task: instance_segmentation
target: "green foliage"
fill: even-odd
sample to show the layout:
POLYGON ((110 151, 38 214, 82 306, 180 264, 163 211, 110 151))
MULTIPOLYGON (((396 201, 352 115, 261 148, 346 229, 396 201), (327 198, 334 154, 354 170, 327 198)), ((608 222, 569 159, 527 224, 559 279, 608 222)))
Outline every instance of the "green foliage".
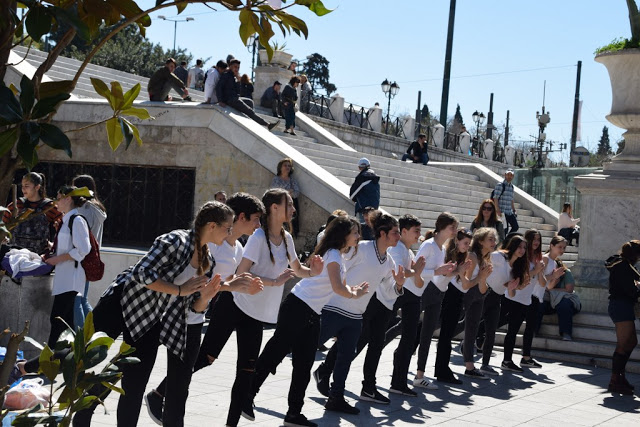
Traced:
POLYGON ((616 151, 616 154, 620 154, 624 149, 625 145, 625 140, 624 138, 617 142, 618 147, 616 151))
POLYGON ((613 154, 610 142, 608 127, 604 126, 602 131, 602 135, 599 141, 596 155, 604 157, 609 156, 613 154))
POLYGON ((317 87, 324 89, 329 97, 338 88, 332 83, 329 82, 329 61, 323 56, 318 53, 314 53, 308 57, 307 61, 303 65, 302 73, 307 75, 310 84, 315 92, 317 87))
POLYGON ((594 52, 596 55, 601 53, 608 52, 612 52, 619 51, 624 49, 639 48, 640 46, 640 40, 632 41, 634 40, 619 38, 614 40, 609 44, 599 48, 594 52))

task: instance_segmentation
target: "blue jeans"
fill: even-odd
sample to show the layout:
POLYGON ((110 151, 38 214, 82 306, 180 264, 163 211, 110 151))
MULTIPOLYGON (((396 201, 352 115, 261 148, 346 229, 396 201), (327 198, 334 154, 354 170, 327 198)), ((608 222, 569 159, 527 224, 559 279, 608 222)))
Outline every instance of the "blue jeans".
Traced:
MULTIPOLYGON (((335 355, 335 363, 333 366, 333 381, 329 393, 331 397, 343 397, 344 393, 346 379, 350 368, 351 363, 358 353, 356 351, 362 328, 362 319, 352 319, 332 311, 323 310, 321 317, 320 342, 325 342, 333 337, 337 337, 337 352, 335 355)), ((334 363, 331 360, 329 364, 334 363)))
POLYGON ((518 231, 519 227, 518 221, 517 220, 517 216, 514 214, 508 214, 504 213, 507 224, 505 228, 505 236, 509 234, 510 233, 514 233, 518 231))
MULTIPOLYGON (((427 153, 423 153, 421 157, 422 163, 423 165, 427 165, 429 161, 429 157, 427 153)), ((402 161, 407 161, 405 160, 410 159, 414 161, 415 164, 417 162, 407 153, 405 153, 402 157, 402 161)))
POLYGON ((559 335, 566 334, 572 335, 573 317, 576 312, 574 308, 573 304, 568 298, 564 298, 556 305, 555 309, 558 315, 559 335))
POLYGON ((83 327, 85 319, 89 312, 93 310, 88 300, 87 296, 89 289, 89 281, 86 281, 84 291, 82 296, 78 294, 75 298, 74 305, 74 328, 83 327))

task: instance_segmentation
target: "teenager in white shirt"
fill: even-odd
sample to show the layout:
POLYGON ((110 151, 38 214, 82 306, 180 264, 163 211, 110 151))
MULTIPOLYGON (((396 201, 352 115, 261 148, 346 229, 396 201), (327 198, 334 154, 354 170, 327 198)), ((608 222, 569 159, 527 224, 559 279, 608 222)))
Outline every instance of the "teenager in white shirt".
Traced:
POLYGON ((61 318, 74 329, 74 304, 76 295, 83 295, 85 288, 86 277, 81 262, 91 249, 88 224, 78 213, 77 209, 87 202, 87 198, 69 195, 77 188, 73 186, 62 186, 58 193, 57 208, 63 214, 62 223, 57 235, 54 255, 46 260, 47 264, 55 266, 55 272, 52 292, 54 299, 50 317, 51 328, 48 340, 49 347, 53 350, 60 335, 67 327, 57 316, 61 318), (70 218, 74 216, 72 231, 69 227, 70 218))
MULTIPOLYGON (((256 197, 246 193, 235 193, 225 202, 233 211, 235 215, 232 230, 225 229, 224 240, 220 243, 213 242, 208 245, 214 264, 213 274, 218 274, 225 281, 220 289, 221 293, 215 302, 212 316, 201 347, 200 342, 202 326, 204 322, 204 314, 189 312, 187 321, 188 325, 187 352, 188 363, 180 370, 174 370, 178 380, 173 379, 171 373, 153 390, 147 394, 145 398, 150 416, 157 424, 178 425, 183 423, 185 402, 192 373, 212 364, 235 329, 238 342, 238 355, 236 379, 232 394, 232 403, 236 403, 235 412, 233 404, 230 408, 227 425, 236 425, 240 416, 241 404, 248 390, 253 367, 251 360, 255 361, 257 355, 245 354, 246 344, 260 338, 262 334, 262 323, 250 318, 234 305, 232 292, 241 292, 253 295, 263 289, 262 281, 257 276, 248 281, 234 280, 236 270, 242 259, 244 247, 236 240, 243 235, 252 235, 260 226, 260 218, 266 212, 263 203, 256 197)), ((245 273, 243 277, 251 277, 250 273, 245 273)))
POLYGON ((270 373, 274 372, 287 354, 292 353, 293 370, 288 398, 289 407, 284 420, 284 426, 318 426, 306 418, 301 412, 316 352, 320 330, 320 314, 322 309, 335 293, 346 299, 360 298, 368 292, 368 286, 366 282, 353 286, 346 285, 345 276, 344 254, 357 245, 359 239, 360 225, 354 217, 338 217, 332 221, 326 229, 324 237, 314 252, 314 257, 323 257, 318 263, 322 268, 320 272, 300 281, 282 303, 275 332, 261 353, 256 365, 256 373, 251 393, 244 409, 251 410, 253 399, 270 373))
MULTIPOLYGON (((356 415, 360 411, 344 400, 344 390, 346 378, 352 361, 365 344, 358 345, 363 327, 363 316, 371 299, 375 297, 392 307, 395 300, 403 291, 402 287, 405 281, 403 266, 398 266, 396 275, 396 265, 390 251, 398 244, 400 237, 397 219, 378 210, 368 214, 376 240, 361 241, 355 254, 346 261, 346 283, 356 284, 363 282, 369 283, 369 294, 356 300, 344 298, 335 294, 322 310, 320 342, 324 342, 332 337, 338 337, 337 342, 327 354, 325 361, 314 373, 319 392, 329 397, 324 409, 356 415), (329 388, 330 373, 333 373, 333 382, 329 388)), ((380 353, 373 355, 366 355, 379 359, 380 353)), ((375 382, 375 369, 372 374, 375 382)))
POLYGON ((424 311, 418 355, 418 365, 414 385, 421 387, 428 387, 428 382, 420 381, 424 378, 425 367, 432 336, 439 322, 441 303, 447 283, 442 284, 439 288, 433 281, 435 277, 449 274, 455 269, 455 262, 445 263, 445 242, 457 232, 458 220, 452 215, 446 212, 439 215, 436 221, 435 230, 428 232, 426 236, 427 240, 421 245, 416 257, 424 256, 425 260, 425 266, 420 275, 421 280, 406 283, 404 294, 398 299, 393 309, 402 309, 402 329, 401 338, 394 355, 394 366, 391 384, 390 392, 415 397, 416 393, 407 386, 407 378, 410 361, 415 348, 415 343, 421 310, 424 311))

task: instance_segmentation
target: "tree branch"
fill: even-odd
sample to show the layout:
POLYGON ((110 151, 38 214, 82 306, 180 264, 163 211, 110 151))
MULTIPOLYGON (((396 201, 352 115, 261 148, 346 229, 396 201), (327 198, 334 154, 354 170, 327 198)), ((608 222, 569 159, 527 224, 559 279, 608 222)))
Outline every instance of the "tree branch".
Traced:
POLYGON ((53 50, 49 54, 43 63, 37 69, 32 78, 34 85, 34 94, 36 99, 39 99, 39 89, 42 78, 45 72, 49 70, 57 60, 58 57, 67 45, 72 41, 76 34, 76 29, 70 28, 58 42, 53 50))
MULTIPOLYGON (((25 326, 20 334, 12 334, 7 345, 5 358, 2 365, 0 365, 0 385, 4 385, 7 384, 10 374, 12 371, 17 359, 17 354, 18 348, 28 333, 29 331, 29 321, 25 321, 25 326)), ((0 408, 4 402, 4 396, 3 392, 0 396, 0 408)))

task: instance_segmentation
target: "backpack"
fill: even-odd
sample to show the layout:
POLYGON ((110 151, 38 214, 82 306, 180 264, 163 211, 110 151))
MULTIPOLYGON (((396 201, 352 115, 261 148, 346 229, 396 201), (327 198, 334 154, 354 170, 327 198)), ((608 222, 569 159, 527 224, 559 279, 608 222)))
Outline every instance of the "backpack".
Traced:
MULTIPOLYGON (((502 183, 502 189, 500 197, 498 198, 498 202, 499 201, 501 197, 505 190, 506 185, 504 181, 502 183)), ((491 193, 490 198, 493 199, 495 198, 495 188, 494 188, 491 193)))
MULTIPOLYGON (((46 252, 48 240, 52 238, 51 225, 45 214, 40 214, 34 216, 28 220, 21 223, 13 230, 13 243, 18 246, 29 249, 33 252, 40 254, 46 252)), ((36 214, 42 212, 48 204, 52 203, 51 199, 43 198, 33 210, 36 214)), ((23 208, 20 210, 20 214, 24 213, 27 208, 26 206, 28 202, 26 198, 22 197, 17 200, 22 204, 23 208)))
MULTIPOLYGON (((85 217, 79 214, 73 214, 69 220, 69 226, 71 237, 73 232, 73 222, 75 218, 79 216, 83 218, 87 224, 89 235, 91 249, 81 262, 81 265, 84 269, 87 281, 94 282, 101 280, 104 274, 105 264, 101 261, 100 254, 100 248, 93 234, 88 226, 88 223, 85 217)), ((76 268, 77 266, 77 260, 76 262, 76 268)))

